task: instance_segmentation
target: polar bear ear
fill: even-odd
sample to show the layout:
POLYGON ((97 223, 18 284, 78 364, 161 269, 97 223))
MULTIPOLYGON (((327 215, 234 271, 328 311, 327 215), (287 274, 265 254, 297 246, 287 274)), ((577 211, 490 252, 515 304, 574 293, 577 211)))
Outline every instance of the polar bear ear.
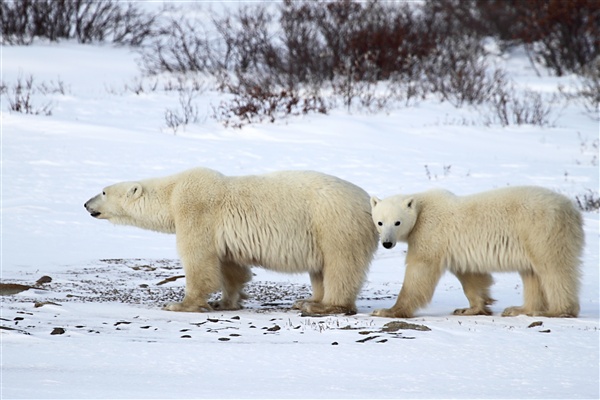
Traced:
POLYGON ((370 203, 372 208, 374 208, 381 200, 378 198, 374 196, 370 198, 370 203))
POLYGON ((142 186, 140 183, 133 183, 129 189, 128 190, 126 195, 128 199, 134 200, 140 197, 143 191, 142 186))

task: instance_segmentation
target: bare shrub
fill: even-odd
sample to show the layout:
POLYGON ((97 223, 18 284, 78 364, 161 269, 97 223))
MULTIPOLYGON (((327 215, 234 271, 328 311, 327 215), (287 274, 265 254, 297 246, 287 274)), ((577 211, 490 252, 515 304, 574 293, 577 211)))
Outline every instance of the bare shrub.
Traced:
POLYGON ((3 82, 1 86, 1 94, 7 98, 8 106, 9 111, 34 115, 43 115, 48 116, 52 115, 52 103, 48 102, 41 106, 34 104, 33 97, 37 94, 45 95, 58 93, 65 94, 66 90, 64 84, 61 80, 56 84, 53 82, 36 85, 32 74, 25 78, 19 77, 14 85, 9 85, 3 82))
POLYGON ((457 107, 461 107, 464 103, 471 104, 481 104, 489 97, 497 80, 488 78, 487 72, 488 66, 485 61, 483 49, 480 42, 467 36, 454 36, 442 40, 437 48, 425 62, 424 71, 426 78, 427 91, 437 93, 445 100, 457 107))
POLYGON ((158 17, 140 10, 134 3, 127 3, 126 9, 121 6, 119 12, 115 13, 112 28, 112 41, 121 45, 140 46, 149 38, 157 34, 156 30, 155 32, 158 17))
POLYGON ((141 51, 142 61, 142 67, 147 74, 157 74, 161 72, 180 72, 180 73, 205 71, 213 68, 211 55, 213 50, 206 32, 196 21, 183 18, 173 18, 168 21, 167 26, 162 32, 142 47, 141 51))
POLYGON ((47 38, 52 41, 75 38, 81 43, 110 40, 114 43, 138 46, 147 37, 153 34, 152 30, 156 17, 142 11, 133 3, 124 3, 113 0, 96 1, 92 0, 38 0, 34 1, 24 0, 4 1, 0 7, 0 20, 2 28, 2 43, 23 45, 30 44, 35 37, 47 38))
POLYGON ((201 79, 201 76, 196 74, 185 74, 183 75, 176 75, 164 81, 163 86, 163 91, 188 91, 197 92, 197 94, 205 92, 207 89, 207 85, 205 80, 201 79))
MULTIPOLYGON (((429 93, 434 93, 455 106, 472 105, 488 112, 487 123, 548 125, 552 106, 539 94, 532 91, 515 94, 503 71, 490 67, 482 42, 484 37, 494 36, 508 46, 521 43, 538 46, 549 35, 555 38, 547 43, 555 45, 561 42, 545 30, 533 37, 533 22, 524 21, 521 14, 540 17, 554 13, 558 6, 554 1, 539 15, 530 10, 536 0, 529 2, 491 0, 484 2, 472 0, 427 0, 421 4, 395 2, 339 0, 335 1, 285 0, 277 6, 250 4, 213 15, 210 23, 186 16, 173 18, 142 48, 142 60, 146 72, 206 73, 215 77, 219 89, 234 96, 215 109, 214 116, 230 126, 238 126, 255 121, 271 120, 296 113, 284 110, 294 110, 301 101, 306 101, 304 108, 320 112, 339 100, 349 110, 356 108, 376 111, 411 104, 429 93), (333 94, 325 107, 322 93, 329 90, 333 94)), ((580 18, 578 13, 567 7, 567 20, 580 18)), ((580 2, 590 9, 588 0, 574 0, 580 2)))
POLYGON ((315 24, 315 20, 319 17, 318 7, 314 2, 285 0, 281 6, 279 22, 281 29, 279 36, 282 46, 281 67, 286 77, 286 86, 295 87, 302 82, 319 88, 327 80, 331 79, 333 71, 327 53, 326 45, 318 28, 315 24))
POLYGON ((598 192, 588 189, 587 193, 582 194, 576 196, 576 200, 579 207, 582 211, 594 211, 598 212, 600 209, 600 197, 598 192))
POLYGON ((179 109, 165 109, 165 118, 166 126, 172 130, 174 135, 182 125, 184 127, 191 123, 197 123, 199 119, 198 114, 198 108, 192 103, 197 93, 197 92, 188 88, 179 91, 179 109))
POLYGON ((406 3, 388 3, 372 1, 367 3, 362 10, 359 21, 359 27, 349 41, 349 50, 358 64, 359 78, 369 80, 386 80, 398 74, 415 77, 415 67, 432 54, 437 45, 438 39, 434 33, 429 30, 423 17, 418 16, 413 7, 406 3))
POLYGON ((514 124, 518 125, 529 124, 533 125, 546 126, 550 124, 549 117, 552 112, 552 105, 556 100, 556 96, 552 96, 548 99, 546 101, 540 93, 530 90, 525 90, 522 95, 522 100, 516 97, 513 98, 512 103, 512 111, 514 124))
POLYGON ((74 3, 70 2, 46 0, 32 1, 20 0, 22 1, 4 2, 0 5, 0 18, 2 29, 2 43, 24 45, 30 44, 35 37, 45 37, 52 41, 69 38, 71 33, 71 17, 74 12, 74 3))
POLYGON ((391 76, 391 77, 387 82, 386 88, 389 92, 390 96, 393 100, 402 104, 406 107, 413 105, 422 99, 423 99, 426 93, 423 89, 420 78, 415 74, 404 74, 398 73, 391 76))
POLYGON ((350 111, 353 100, 371 84, 369 82, 358 80, 358 74, 356 70, 356 66, 350 60, 346 60, 346 64, 338 70, 331 83, 334 95, 341 97, 344 104, 348 111, 350 111))
POLYGON ((36 88, 39 93, 43 95, 54 94, 65 95, 69 93, 69 90, 64 82, 60 78, 56 81, 42 82, 38 84, 36 88))
POLYGON ((163 32, 162 38, 157 39, 146 49, 156 55, 147 54, 147 71, 203 71, 208 63, 212 66, 211 70, 224 69, 230 71, 272 73, 271 79, 277 80, 283 86, 292 87, 298 83, 322 82, 332 80, 337 71, 343 71, 351 64, 358 79, 387 79, 394 73, 414 68, 415 60, 426 55, 436 42, 429 35, 423 35, 424 28, 412 8, 405 4, 391 4, 369 1, 365 3, 350 1, 323 2, 285 0, 281 5, 277 14, 262 4, 242 7, 234 11, 228 11, 222 16, 212 15, 213 26, 218 35, 218 40, 208 35, 209 29, 196 20, 183 18, 171 21, 163 32), (175 38, 170 42, 165 41, 169 35, 175 38))
POLYGON ((499 39, 501 48, 524 44, 532 59, 540 62, 559 76, 570 72, 581 73, 581 70, 598 58, 600 44, 598 40, 600 36, 600 3, 595 0, 529 0, 525 1, 513 0, 426 0, 424 8, 426 14, 437 16, 437 21, 446 21, 446 26, 452 26, 451 34, 466 33, 477 38, 489 36, 499 39))
POLYGON ((426 56, 436 43, 431 35, 424 34, 425 28, 414 7, 404 3, 390 3, 374 1, 361 2, 349 1, 323 2, 286 0, 282 3, 280 20, 283 48, 285 72, 292 76, 297 82, 323 81, 333 81, 337 74, 347 75, 351 72, 355 81, 367 81, 386 80, 398 73, 408 73, 413 71, 416 62, 426 56))
POLYGON ((426 0, 425 9, 428 14, 438 16, 438 21, 442 19, 444 25, 448 27, 445 34, 466 34, 476 38, 493 37, 500 42, 500 46, 505 48, 514 45, 514 30, 518 28, 519 12, 516 6, 517 1, 513 0, 426 0))
POLYGON ((213 117, 227 127, 239 128, 248 124, 266 121, 273 123, 278 119, 294 116, 305 115, 314 112, 326 114, 328 109, 326 103, 319 95, 306 93, 302 95, 293 90, 286 90, 274 87, 270 82, 256 82, 249 79, 235 84, 229 84, 229 91, 235 94, 231 101, 223 101, 214 111, 213 117))
POLYGON ((523 125, 528 124, 542 126, 547 126, 551 124, 549 119, 553 109, 552 104, 557 100, 555 96, 545 100, 540 93, 527 89, 520 93, 516 92, 512 84, 506 85, 498 86, 490 99, 484 112, 488 114, 484 115, 486 126, 496 122, 503 126, 514 125, 523 125))
MULTIPOLYGON (((437 180, 441 178, 437 175, 439 174, 432 173, 428 165, 426 163, 424 166, 426 175, 429 181, 430 180, 437 180)), ((452 165, 443 165, 443 178, 447 178, 450 174, 452 165)))
POLYGON ((569 101, 573 101, 582 105, 590 117, 596 120, 600 120, 600 57, 596 63, 583 69, 582 73, 579 77, 579 81, 575 86, 575 90, 572 92, 567 91, 564 87, 559 87, 559 91, 563 97, 569 101))
POLYGON ((517 2, 521 16, 520 24, 522 28, 515 33, 526 45, 535 58, 559 76, 569 72, 579 73, 587 66, 600 56, 600 43, 598 39, 600 35, 600 3, 594 0, 572 0, 568 1, 556 0, 530 0, 526 2, 517 2))
POLYGON ((139 78, 135 78, 132 84, 125 84, 124 88, 126 92, 131 92, 137 95, 144 93, 148 93, 157 91, 158 85, 158 79, 148 83, 145 83, 143 79, 139 78))

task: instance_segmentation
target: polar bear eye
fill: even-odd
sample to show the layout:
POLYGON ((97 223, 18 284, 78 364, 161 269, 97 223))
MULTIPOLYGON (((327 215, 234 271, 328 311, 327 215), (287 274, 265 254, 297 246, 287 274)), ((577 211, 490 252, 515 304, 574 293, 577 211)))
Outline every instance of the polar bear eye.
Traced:
POLYGON ((106 193, 105 190, 104 192, 103 190, 102 195, 104 195, 105 197, 106 193))
POLYGON ((378 224, 378 226, 382 226, 384 224, 380 221, 376 224, 378 224))
POLYGON ((396 226, 400 226, 401 224, 401 222, 400 221, 396 221, 394 225, 396 226))

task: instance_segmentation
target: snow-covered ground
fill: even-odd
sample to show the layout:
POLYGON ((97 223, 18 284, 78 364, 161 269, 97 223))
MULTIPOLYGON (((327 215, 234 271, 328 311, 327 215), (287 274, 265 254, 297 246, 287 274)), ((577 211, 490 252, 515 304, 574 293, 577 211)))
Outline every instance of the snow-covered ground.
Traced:
MULTIPOLYGON (((432 303, 407 322, 419 326, 385 325, 395 320, 370 317, 372 309, 392 306, 403 282, 405 246, 379 250, 358 303, 357 316, 304 317, 289 309, 295 298, 309 295, 309 277, 273 273, 256 267, 246 310, 197 314, 161 311, 162 304, 183 296, 183 278, 160 284, 165 279, 181 274, 173 237, 91 219, 82 204, 110 183, 173 173, 195 166, 209 167, 234 176, 286 169, 311 169, 337 175, 380 197, 441 187, 462 195, 509 185, 532 184, 552 188, 572 198, 599 191, 598 124, 574 104, 556 106, 552 127, 483 125, 479 113, 466 107, 459 109, 434 100, 380 114, 352 113, 342 110, 231 130, 211 119, 211 105, 219 104, 219 93, 208 90, 196 98, 200 120, 175 134, 165 126, 165 108, 177 109, 179 94, 158 89, 137 94, 125 89, 142 81, 131 50, 106 46, 83 46, 66 42, 59 44, 37 43, 29 47, 2 47, 2 81, 9 85, 32 74, 35 84, 63 84, 66 93, 36 94, 31 101, 39 107, 49 104, 52 116, 8 113, 7 96, 2 96, 2 282, 32 285, 43 275, 51 276, 53 282, 1 299, 1 398, 599 398, 599 213, 584 212, 586 237, 580 317, 569 319, 498 316, 504 307, 521 304, 522 284, 517 274, 498 274, 492 292, 497 301, 493 316, 452 316, 452 311, 467 304, 457 279, 447 273, 440 282, 432 303)), ((502 60, 517 83, 552 93, 558 83, 569 86, 573 78, 537 77, 524 58, 517 56, 502 60)))

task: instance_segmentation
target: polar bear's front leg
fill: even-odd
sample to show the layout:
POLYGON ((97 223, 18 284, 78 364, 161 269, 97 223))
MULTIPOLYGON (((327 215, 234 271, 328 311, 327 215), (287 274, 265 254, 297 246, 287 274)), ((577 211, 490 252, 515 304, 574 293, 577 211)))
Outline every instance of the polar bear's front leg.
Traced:
POLYGON ((371 315, 392 318, 409 318, 413 317, 416 310, 428 304, 431 300, 436 286, 443 272, 440 262, 434 261, 425 262, 412 257, 409 250, 406 260, 406 270, 403 285, 395 305, 389 309, 381 309, 375 310, 371 315))
POLYGON ((191 235, 191 239, 180 238, 180 232, 178 231, 177 243, 186 278, 185 296, 182 302, 176 303, 170 303, 163 308, 168 311, 201 312, 212 311, 213 309, 208 302, 209 295, 215 292, 220 288, 221 282, 221 277, 220 264, 218 258, 215 253, 206 251, 207 247, 201 243, 198 244, 197 235, 191 235))

